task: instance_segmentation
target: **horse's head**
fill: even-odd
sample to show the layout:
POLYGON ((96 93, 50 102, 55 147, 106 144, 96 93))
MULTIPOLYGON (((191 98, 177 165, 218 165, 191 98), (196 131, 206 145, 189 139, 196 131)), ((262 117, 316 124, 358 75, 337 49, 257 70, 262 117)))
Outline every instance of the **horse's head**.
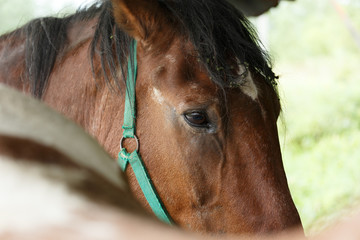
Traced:
MULTIPOLYGON (((180 1, 132 0, 113 0, 114 15, 118 26, 138 41, 138 71, 136 91, 138 116, 136 128, 141 145, 140 152, 154 184, 166 208, 176 223, 188 229, 218 233, 263 232, 277 231, 300 224, 299 216, 290 195, 282 162, 276 122, 280 111, 280 106, 277 94, 272 84, 275 77, 256 41, 247 21, 233 8, 225 2, 212 0, 205 1, 195 0, 180 1)), ((130 167, 127 171, 131 187, 142 203, 147 204, 130 167)))

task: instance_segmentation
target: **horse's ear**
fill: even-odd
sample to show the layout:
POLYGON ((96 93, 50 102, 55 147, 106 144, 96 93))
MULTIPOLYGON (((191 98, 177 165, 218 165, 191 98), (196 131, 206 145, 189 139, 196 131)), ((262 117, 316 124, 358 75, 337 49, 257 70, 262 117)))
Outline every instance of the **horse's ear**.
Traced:
POLYGON ((113 14, 116 22, 119 27, 133 37, 138 41, 145 42, 151 38, 152 34, 156 34, 157 31, 164 22, 166 22, 165 12, 157 0, 111 0, 113 8, 113 14))

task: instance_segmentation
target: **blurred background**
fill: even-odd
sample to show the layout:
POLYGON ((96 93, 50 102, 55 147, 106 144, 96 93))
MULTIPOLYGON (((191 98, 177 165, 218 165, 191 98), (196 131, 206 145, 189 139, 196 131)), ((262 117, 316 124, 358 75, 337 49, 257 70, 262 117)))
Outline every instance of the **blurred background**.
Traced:
POLYGON ((283 109, 282 118, 278 124, 285 168, 292 194, 306 230, 309 233, 317 232, 345 212, 354 205, 358 205, 360 197, 360 13, 360 0, 297 0, 293 2, 282 1, 278 6, 260 18, 268 18, 264 22, 262 19, 258 25, 265 25, 267 35, 264 35, 265 43, 273 57, 276 73, 280 75, 279 88, 283 109))
MULTIPOLYGON (((279 124, 280 138, 284 162, 292 194, 302 219, 307 234, 316 233, 354 206, 360 204, 360 13, 360 0, 297 0, 292 2, 281 1, 279 5, 259 17, 252 17, 251 20, 257 27, 263 43, 272 55, 275 72, 280 76, 279 87, 283 110, 279 124)), ((54 15, 60 17, 73 12, 79 7, 91 3, 85 0, 59 0, 55 1, 39 0, 0 0, 0 35, 20 26, 35 17, 54 15)))

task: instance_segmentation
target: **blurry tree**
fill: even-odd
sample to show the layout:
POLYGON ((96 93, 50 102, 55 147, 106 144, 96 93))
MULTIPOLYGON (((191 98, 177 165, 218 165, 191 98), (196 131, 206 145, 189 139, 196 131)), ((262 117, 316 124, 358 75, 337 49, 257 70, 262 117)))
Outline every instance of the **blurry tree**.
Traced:
MULTIPOLYGON (((270 14, 271 18, 271 26, 277 34, 272 34, 270 41, 272 52, 279 57, 289 60, 300 61, 309 56, 315 57, 329 55, 335 56, 345 49, 350 48, 354 51, 359 51, 353 39, 348 37, 349 33, 334 9, 330 1, 326 0, 320 0, 316 1, 308 0, 304 0, 294 3, 289 3, 285 2, 276 9, 273 9, 270 14), (282 10, 280 14, 278 9, 288 9, 289 11, 282 10), (338 49, 333 49, 335 45, 338 49)), ((346 0, 344 6, 349 16, 352 20, 356 28, 360 31, 360 16, 359 14, 360 8, 358 0, 346 0)))
POLYGON ((57 1, 35 0, 0 0, 0 34, 13 30, 16 28, 21 26, 30 20, 37 17, 52 15, 57 15, 59 16, 73 12, 76 8, 75 5, 83 1, 79 0, 74 1, 66 0, 57 1))
POLYGON ((20 26, 35 16, 35 7, 34 0, 0 0, 0 33, 3 33, 16 28, 20 26))
MULTIPOLYGON (((283 112, 285 127, 280 126, 280 139, 283 140, 282 147, 283 157, 291 191, 307 232, 319 231, 333 216, 338 216, 344 207, 360 202, 360 90, 360 50, 351 34, 329 0, 303 0, 290 3, 285 2, 270 12, 269 17, 269 28, 270 50, 275 60, 276 73, 280 75, 280 82, 279 86, 283 105, 283 112)), ((360 32, 360 0, 337 0, 351 20, 355 28, 360 32)))

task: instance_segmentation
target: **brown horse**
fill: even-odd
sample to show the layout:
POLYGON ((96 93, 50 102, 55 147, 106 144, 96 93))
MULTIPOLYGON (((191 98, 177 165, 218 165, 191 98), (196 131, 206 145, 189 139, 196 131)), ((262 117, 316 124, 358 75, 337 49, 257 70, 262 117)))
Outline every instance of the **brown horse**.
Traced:
MULTIPOLYGON (((138 68, 136 90, 136 105, 138 113, 135 132, 140 140, 140 153, 153 183, 165 207, 176 224, 191 230, 218 233, 251 233, 276 231, 300 225, 300 219, 290 195, 282 162, 276 123, 280 110, 279 100, 274 86, 275 76, 250 24, 233 6, 222 0, 114 0, 101 2, 65 18, 44 18, 35 20, 15 31, 0 38, 0 81, 37 97, 81 125, 102 144, 113 158, 117 155, 121 138, 124 106, 127 57, 131 54, 130 43, 136 38, 138 68)), ((126 170, 132 192, 144 206, 148 206, 131 169, 126 170)), ((124 142, 131 149, 133 142, 124 142)))
MULTIPOLYGON (((249 236, 250 235, 232 236, 217 236, 201 235, 185 232, 177 228, 169 227, 152 218, 138 205, 130 193, 123 175, 119 175, 114 167, 115 163, 109 155, 87 134, 78 126, 38 101, 0 84, 0 208, 0 240, 15 239, 69 239, 148 239, 209 240, 214 239, 253 240, 306 240, 300 229, 296 232, 282 232, 278 234, 249 236)), ((322 240, 359 239, 360 233, 358 225, 360 218, 359 214, 352 216, 346 216, 347 221, 343 222, 311 239, 322 240)))
POLYGON ((126 182, 121 176, 112 159, 98 144, 94 139, 90 137, 78 126, 38 101, 0 84, 0 171, 1 175, 0 192, 0 237, 7 232, 17 233, 34 231, 38 228, 47 231, 57 225, 65 225, 77 222, 76 218, 85 220, 89 210, 97 212, 99 207, 106 209, 109 208, 117 211, 121 209, 131 213, 135 216, 145 216, 143 209, 133 200, 126 182))

